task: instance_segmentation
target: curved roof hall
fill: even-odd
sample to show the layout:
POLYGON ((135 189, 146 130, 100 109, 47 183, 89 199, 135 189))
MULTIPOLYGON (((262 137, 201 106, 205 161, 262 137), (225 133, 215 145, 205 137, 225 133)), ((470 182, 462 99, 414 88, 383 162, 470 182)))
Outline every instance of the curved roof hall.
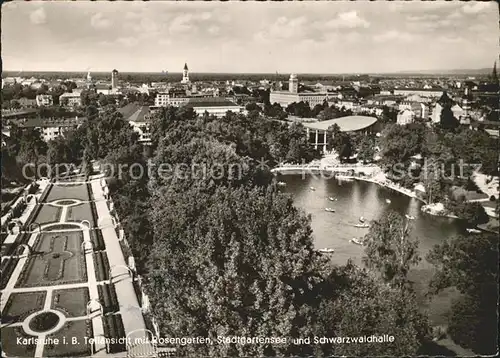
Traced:
POLYGON ((339 127, 341 132, 347 132, 356 131, 368 128, 377 122, 377 118, 368 116, 352 115, 354 116, 349 116, 332 119, 324 121, 302 123, 307 128, 326 131, 329 127, 336 123, 339 127))

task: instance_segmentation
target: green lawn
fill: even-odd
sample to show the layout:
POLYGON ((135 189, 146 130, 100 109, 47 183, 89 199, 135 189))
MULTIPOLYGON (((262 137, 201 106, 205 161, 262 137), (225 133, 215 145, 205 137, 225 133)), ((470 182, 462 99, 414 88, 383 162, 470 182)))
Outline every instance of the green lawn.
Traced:
POLYGON ((84 203, 79 205, 70 207, 68 209, 66 220, 67 221, 73 221, 80 222, 83 220, 88 220, 91 224, 93 221, 93 219, 90 204, 86 203, 84 203))
POLYGON ((85 287, 81 288, 60 290, 56 290, 53 292, 52 303, 52 308, 62 311, 68 317, 78 317, 86 315, 86 306, 89 300, 89 295, 88 288, 85 287))
POLYGON ((76 321, 68 322, 57 332, 46 337, 51 338, 58 338, 61 343, 56 345, 45 345, 43 355, 45 357, 67 357, 86 356, 90 356, 90 347, 85 341, 84 337, 92 338, 93 336, 90 322, 87 320, 76 321), (62 340, 66 338, 66 341, 62 340))
POLYGON ((7 356, 14 357, 33 357, 35 353, 36 346, 33 344, 23 345, 25 344, 17 344, 17 338, 34 338, 31 336, 26 334, 21 327, 10 327, 8 326, 1 329, 1 335, 2 351, 6 353, 7 356))
POLYGON ((43 205, 40 210, 35 220, 35 222, 42 224, 49 223, 58 222, 60 219, 62 208, 48 205, 43 205))
MULTIPOLYGON (((11 294, 5 307, 2 313, 2 323, 9 322, 20 322, 22 321, 31 314, 42 309, 44 305, 46 295, 46 291, 36 291, 38 292, 15 293, 11 294)), ((2 331, 3 334, 3 328, 2 331)))
POLYGON ((72 185, 53 185, 53 186, 45 202, 51 202, 56 200, 65 199, 78 199, 83 201, 87 201, 88 197, 87 186, 84 184, 76 184, 72 185))

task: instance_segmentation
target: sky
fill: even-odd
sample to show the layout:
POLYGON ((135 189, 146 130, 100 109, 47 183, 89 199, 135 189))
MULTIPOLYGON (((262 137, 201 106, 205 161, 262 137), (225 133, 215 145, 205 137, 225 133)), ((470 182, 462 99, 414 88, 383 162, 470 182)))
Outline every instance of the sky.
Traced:
POLYGON ((1 29, 3 70, 46 71, 110 71, 115 68, 121 72, 181 72, 186 61, 191 72, 264 73, 375 73, 422 70, 491 68, 498 57, 499 39, 498 5, 494 1, 488 2, 355 1, 325 2, 172 2, 168 1, 132 2, 85 1, 67 2, 31 2, 3 3, 1 29))

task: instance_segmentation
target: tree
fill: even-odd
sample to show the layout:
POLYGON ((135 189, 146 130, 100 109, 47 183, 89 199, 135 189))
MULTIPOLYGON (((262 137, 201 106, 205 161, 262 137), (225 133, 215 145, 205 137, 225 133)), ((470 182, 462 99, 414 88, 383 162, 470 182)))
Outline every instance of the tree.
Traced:
POLYGON ((417 250, 418 246, 418 241, 410 240, 409 236, 410 232, 407 221, 405 224, 403 217, 398 213, 391 211, 384 215, 380 220, 372 222, 369 232, 365 238, 368 242, 363 259, 363 263, 370 269, 379 272, 383 280, 392 286, 401 287, 408 284, 407 275, 411 266, 419 264, 420 258, 417 250))
POLYGON ((336 123, 328 128, 327 133, 327 150, 331 150, 334 149, 338 154, 341 161, 353 155, 354 153, 353 142, 352 144, 351 136, 347 133, 340 131, 340 128, 336 123))
POLYGON ((498 265, 498 236, 489 234, 476 235, 472 241, 469 237, 460 236, 444 242, 434 247, 426 257, 429 262, 436 266, 437 270, 430 283, 431 292, 436 294, 448 287, 456 287, 464 296, 454 303, 449 321, 448 333, 459 344, 479 354, 493 354, 498 351, 497 329, 498 265))
POLYGON ((31 129, 24 129, 20 130, 21 135, 18 146, 19 150, 17 157, 22 164, 26 164, 30 165, 33 169, 33 173, 36 177, 40 174, 38 168, 40 164, 44 162, 47 149, 47 145, 43 140, 41 134, 39 130, 29 128, 31 129))
POLYGON ((459 127, 460 123, 454 116, 454 115, 451 109, 451 104, 447 103, 446 102, 443 106, 440 116, 440 124, 441 128, 448 130, 454 130, 459 127))
POLYGON ((398 332, 398 338, 392 343, 374 343, 326 344, 319 346, 324 356, 350 356, 354 357, 371 356, 416 356, 418 350, 427 339, 429 330, 429 326, 426 317, 421 313, 414 293, 408 290, 402 291, 396 288, 391 288, 379 280, 375 279, 370 273, 349 262, 345 266, 334 267, 321 284, 321 289, 318 293, 322 298, 318 309, 319 313, 318 336, 333 337, 358 337, 363 335, 370 336, 390 329, 398 332))
POLYGON ((478 202, 468 202, 459 200, 450 203, 450 211, 451 211, 460 218, 466 221, 470 225, 476 226, 478 225, 487 223, 489 220, 489 218, 485 211, 484 207, 478 202))
POLYGON ((359 146, 358 155, 357 159, 361 161, 364 163, 369 163, 373 161, 375 153, 375 141, 373 137, 368 136, 364 136, 361 141, 359 146))
MULTIPOLYGON (((156 192, 153 197, 152 219, 155 237, 150 276, 146 288, 153 304, 153 311, 159 322, 160 330, 178 336, 202 336, 214 339, 218 336, 304 337, 313 335, 314 312, 312 308, 315 296, 311 291, 316 281, 320 279, 317 268, 319 255, 314 251, 308 218, 300 214, 289 197, 271 190, 240 188, 218 188, 213 195, 202 194, 194 187, 187 191, 179 192, 175 190, 156 192)), ((190 354, 229 356, 298 355, 311 354, 311 347, 296 345, 289 342, 284 345, 270 345, 264 344, 187 346, 183 348, 190 354)))
POLYGON ((261 109, 255 102, 251 102, 246 105, 246 110, 249 111, 256 111, 260 112, 261 110, 261 109))

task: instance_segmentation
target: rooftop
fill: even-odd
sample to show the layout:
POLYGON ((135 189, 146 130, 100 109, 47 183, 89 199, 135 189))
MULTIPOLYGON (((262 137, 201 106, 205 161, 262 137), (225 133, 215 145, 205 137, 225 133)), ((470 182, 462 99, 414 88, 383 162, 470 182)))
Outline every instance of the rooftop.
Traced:
POLYGON ((231 107, 238 106, 238 105, 224 98, 216 97, 212 97, 214 98, 190 98, 187 104, 185 105, 189 108, 198 107, 217 107, 224 106, 231 107))
POLYGON ((371 126, 377 122, 377 118, 373 117, 365 116, 360 116, 356 115, 354 116, 349 116, 322 121, 318 122, 304 123, 304 126, 311 129, 320 130, 326 131, 331 125, 337 124, 340 128, 340 132, 346 132, 362 130, 371 126))
POLYGON ((76 117, 72 118, 59 119, 61 118, 54 119, 49 119, 33 118, 12 122, 20 127, 29 128, 39 127, 43 128, 54 127, 70 127, 75 126, 83 122, 84 118, 80 117, 76 117))
POLYGON ((145 122, 149 121, 149 116, 150 111, 148 106, 142 106, 136 103, 130 103, 125 106, 117 110, 122 114, 124 119, 128 121, 137 122, 145 122))

